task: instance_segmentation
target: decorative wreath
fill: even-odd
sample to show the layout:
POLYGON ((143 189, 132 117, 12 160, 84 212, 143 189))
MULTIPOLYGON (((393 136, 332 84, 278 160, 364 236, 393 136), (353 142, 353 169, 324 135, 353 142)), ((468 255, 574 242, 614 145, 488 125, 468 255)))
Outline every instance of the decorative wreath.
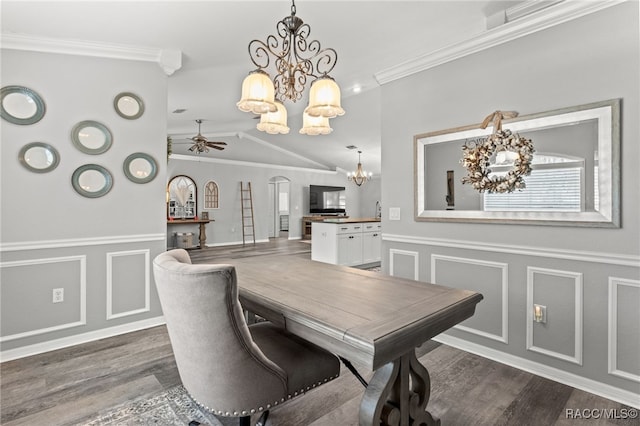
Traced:
POLYGON ((506 112, 496 111, 486 118, 481 127, 485 128, 491 120, 494 120, 494 132, 486 138, 477 139, 466 142, 462 148, 463 152, 462 165, 467 169, 468 175, 462 178, 462 184, 470 183, 478 192, 499 193, 511 192, 524 189, 526 185, 523 178, 531 173, 531 162, 533 158, 534 148, 531 140, 512 133, 510 130, 502 130, 500 121, 504 118, 511 118, 517 116, 517 112, 506 112), (491 157, 501 151, 513 152, 517 154, 512 167, 505 175, 491 175, 491 157))

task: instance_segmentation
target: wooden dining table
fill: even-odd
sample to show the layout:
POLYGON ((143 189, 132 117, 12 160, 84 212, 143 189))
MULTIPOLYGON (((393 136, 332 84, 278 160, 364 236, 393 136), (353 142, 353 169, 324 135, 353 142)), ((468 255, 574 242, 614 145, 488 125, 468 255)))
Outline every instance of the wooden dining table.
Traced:
POLYGON ((429 373, 416 357, 415 348, 431 338, 472 316, 477 303, 484 298, 480 293, 390 276, 383 273, 317 262, 298 255, 282 256, 267 255, 238 259, 216 260, 235 265, 237 273, 240 301, 245 309, 284 327, 290 332, 318 345, 355 364, 374 371, 360 404, 359 425, 437 425, 441 423, 427 411, 430 389, 429 373))

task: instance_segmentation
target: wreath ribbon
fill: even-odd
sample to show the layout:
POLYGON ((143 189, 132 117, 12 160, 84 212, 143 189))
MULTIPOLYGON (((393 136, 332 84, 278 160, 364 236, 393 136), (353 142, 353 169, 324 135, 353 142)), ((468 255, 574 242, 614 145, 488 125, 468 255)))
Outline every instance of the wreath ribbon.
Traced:
POLYGON ((514 118, 518 116, 518 112, 514 111, 503 111, 497 110, 486 117, 483 121, 480 127, 484 130, 493 120, 493 127, 494 133, 498 131, 502 130, 502 120, 507 119, 514 118))

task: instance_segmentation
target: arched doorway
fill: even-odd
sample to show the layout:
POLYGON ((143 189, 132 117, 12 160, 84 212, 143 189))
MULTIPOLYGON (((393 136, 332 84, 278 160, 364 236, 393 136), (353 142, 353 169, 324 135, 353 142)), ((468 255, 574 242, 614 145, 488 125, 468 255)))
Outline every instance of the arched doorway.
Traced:
POLYGON ((290 195, 290 179, 283 176, 276 176, 269 179, 269 238, 288 238, 289 234, 290 195))

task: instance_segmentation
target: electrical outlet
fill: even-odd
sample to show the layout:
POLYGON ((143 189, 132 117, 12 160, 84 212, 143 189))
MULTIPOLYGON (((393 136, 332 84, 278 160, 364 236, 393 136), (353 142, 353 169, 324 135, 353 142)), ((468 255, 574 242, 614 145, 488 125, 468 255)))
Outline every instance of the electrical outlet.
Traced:
POLYGON ((547 307, 542 305, 536 304, 534 304, 533 309, 534 318, 532 319, 536 322, 546 324, 547 320, 547 307))
POLYGON ((59 303, 64 301, 64 288, 57 288, 52 290, 52 302, 55 303, 59 303))

